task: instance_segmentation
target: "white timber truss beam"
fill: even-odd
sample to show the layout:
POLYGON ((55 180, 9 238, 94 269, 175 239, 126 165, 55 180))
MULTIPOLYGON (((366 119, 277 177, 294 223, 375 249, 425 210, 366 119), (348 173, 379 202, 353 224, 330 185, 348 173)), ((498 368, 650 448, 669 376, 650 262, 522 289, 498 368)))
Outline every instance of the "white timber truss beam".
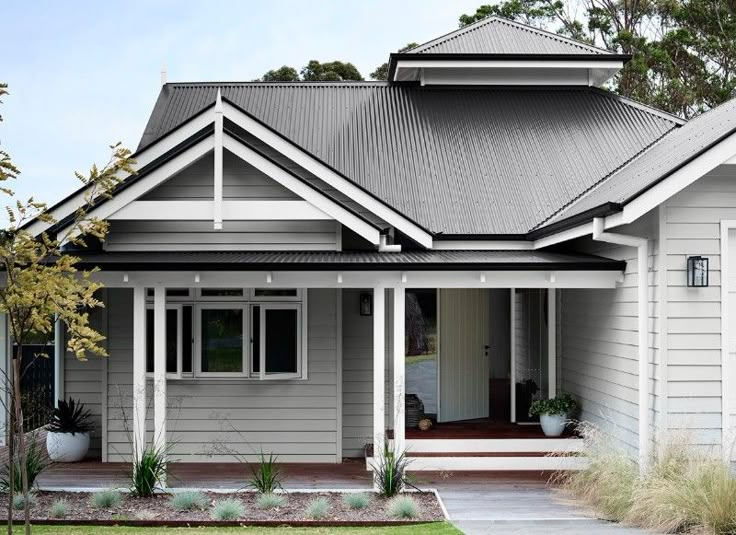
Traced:
POLYGON ((220 89, 218 88, 215 107, 214 108, 214 197, 213 208, 214 230, 222 230, 223 226, 223 139, 224 123, 222 99, 220 89))

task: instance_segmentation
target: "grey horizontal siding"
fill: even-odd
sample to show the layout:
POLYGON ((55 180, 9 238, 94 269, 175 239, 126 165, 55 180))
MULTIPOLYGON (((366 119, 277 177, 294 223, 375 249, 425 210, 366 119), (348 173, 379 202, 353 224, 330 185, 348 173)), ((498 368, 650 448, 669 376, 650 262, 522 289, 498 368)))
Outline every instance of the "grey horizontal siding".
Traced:
POLYGON ((121 220, 111 222, 110 232, 107 237, 105 247, 107 251, 115 252, 122 251, 257 251, 272 250, 276 251, 289 250, 334 251, 337 247, 336 224, 332 221, 317 220, 301 221, 225 221, 222 230, 214 231, 212 221, 130 221, 121 220))
MULTIPOLYGON (((171 458, 180 461, 229 461, 234 459, 233 452, 255 459, 254 455, 261 451, 277 454, 283 462, 334 462, 339 455, 337 451, 337 388, 336 291, 331 289, 309 289, 308 297, 308 380, 258 382, 237 380, 169 380, 167 394, 167 438, 171 446, 171 458)), ((131 449, 129 435, 132 399, 132 291, 114 290, 110 310, 110 357, 108 374, 109 380, 108 453, 110 462, 130 459, 131 449)), ((149 393, 147 427, 150 435, 153 431, 149 393)))

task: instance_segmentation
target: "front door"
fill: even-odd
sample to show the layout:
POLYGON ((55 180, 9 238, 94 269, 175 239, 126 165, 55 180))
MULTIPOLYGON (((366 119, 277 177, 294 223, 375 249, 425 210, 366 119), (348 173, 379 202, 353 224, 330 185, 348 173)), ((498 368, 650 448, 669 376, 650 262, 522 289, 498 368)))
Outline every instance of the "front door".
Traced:
POLYGON ((440 422, 464 420, 489 417, 489 389, 490 361, 488 355, 488 347, 490 343, 490 298, 489 291, 484 289, 441 289, 440 294, 439 318, 440 364, 440 404, 438 418, 440 422))

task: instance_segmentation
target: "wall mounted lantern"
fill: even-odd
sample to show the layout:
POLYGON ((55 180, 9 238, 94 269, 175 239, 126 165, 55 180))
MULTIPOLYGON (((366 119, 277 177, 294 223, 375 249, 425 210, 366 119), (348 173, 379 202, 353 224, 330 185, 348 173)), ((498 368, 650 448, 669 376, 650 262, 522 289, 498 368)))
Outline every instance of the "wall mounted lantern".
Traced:
POLYGON ((359 296, 360 314, 362 316, 371 316, 373 312, 373 297, 371 293, 367 292, 361 292, 359 296))
POLYGON ((707 257, 697 256, 692 256, 687 258, 687 287, 707 287, 709 284, 709 260, 707 257))

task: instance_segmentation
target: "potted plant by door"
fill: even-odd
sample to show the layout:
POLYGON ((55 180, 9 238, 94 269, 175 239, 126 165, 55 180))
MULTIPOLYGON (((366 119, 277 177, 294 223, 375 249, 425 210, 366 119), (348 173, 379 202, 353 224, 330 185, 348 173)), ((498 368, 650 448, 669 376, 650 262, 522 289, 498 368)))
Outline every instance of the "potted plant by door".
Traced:
POLYGON ((58 407, 53 410, 50 423, 47 427, 47 435, 46 442, 49 458, 56 462, 76 462, 82 460, 86 455, 89 448, 91 424, 90 420, 91 414, 89 410, 85 410, 83 404, 70 397, 68 401, 58 400, 58 407))
POLYGON ((533 401, 528 412, 530 416, 539 416, 542 429, 545 435, 549 437, 556 437, 561 435, 565 428, 569 415, 577 409, 578 405, 577 401, 571 396, 566 393, 551 399, 533 401))

